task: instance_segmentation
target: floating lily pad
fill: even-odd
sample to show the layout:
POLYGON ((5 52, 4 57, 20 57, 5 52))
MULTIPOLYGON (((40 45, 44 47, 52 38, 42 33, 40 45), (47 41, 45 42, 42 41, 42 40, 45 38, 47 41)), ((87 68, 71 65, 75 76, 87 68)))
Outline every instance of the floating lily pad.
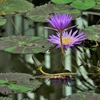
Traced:
POLYGON ((64 4, 72 2, 74 0, 50 0, 53 2, 57 4, 64 4))
POLYGON ((77 9, 84 10, 90 9, 91 8, 95 6, 96 5, 95 0, 74 0, 71 4, 71 6, 77 9))
POLYGON ((46 18, 49 18, 50 16, 50 14, 57 13, 59 14, 60 13, 72 14, 73 15, 73 19, 74 19, 80 15, 80 11, 71 7, 67 5, 57 5, 51 4, 47 4, 42 6, 40 6, 32 9, 34 10, 27 12, 26 16, 33 20, 37 22, 46 22, 46 18))
POLYGON ((93 25, 91 26, 90 26, 82 30, 85 32, 85 33, 88 39, 93 40, 100 42, 100 25, 93 25))
POLYGON ((34 78, 32 78, 34 77, 28 74, 20 73, 1 73, 0 76, 0 93, 8 95, 9 94, 16 93, 20 93, 25 92, 32 91, 39 87, 42 83, 37 80, 34 78))
POLYGON ((72 94, 72 95, 67 97, 67 98, 64 99, 64 98, 60 100, 100 100, 100 95, 92 92, 80 92, 78 93, 72 94))
POLYGON ((1 47, 0 45, 0 50, 2 50, 13 53, 27 54, 28 53, 38 53, 42 52, 43 53, 49 49, 49 48, 53 46, 53 44, 52 44, 46 39, 41 37, 31 36, 8 36, 10 37, 6 37, 0 38, 0 43, 1 47))
POLYGON ((5 15, 19 13, 26 12, 34 7, 33 6, 33 5, 25 0, 4 0, 0 1, 0 15, 5 15))
POLYGON ((0 26, 4 25, 6 23, 6 19, 0 16, 0 26))

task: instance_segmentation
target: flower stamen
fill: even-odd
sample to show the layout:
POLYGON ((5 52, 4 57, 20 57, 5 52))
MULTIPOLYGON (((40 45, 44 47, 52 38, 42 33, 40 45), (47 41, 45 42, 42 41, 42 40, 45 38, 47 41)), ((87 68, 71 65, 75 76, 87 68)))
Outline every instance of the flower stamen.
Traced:
POLYGON ((74 40, 73 38, 67 37, 62 39, 62 44, 65 45, 72 43, 74 40))

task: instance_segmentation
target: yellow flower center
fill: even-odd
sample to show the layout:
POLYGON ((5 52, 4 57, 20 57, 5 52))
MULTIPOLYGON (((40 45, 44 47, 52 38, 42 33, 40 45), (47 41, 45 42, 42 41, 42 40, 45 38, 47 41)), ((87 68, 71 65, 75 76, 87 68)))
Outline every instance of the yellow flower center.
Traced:
POLYGON ((73 43, 73 38, 68 37, 66 38, 62 38, 62 43, 63 45, 70 44, 72 41, 73 43))

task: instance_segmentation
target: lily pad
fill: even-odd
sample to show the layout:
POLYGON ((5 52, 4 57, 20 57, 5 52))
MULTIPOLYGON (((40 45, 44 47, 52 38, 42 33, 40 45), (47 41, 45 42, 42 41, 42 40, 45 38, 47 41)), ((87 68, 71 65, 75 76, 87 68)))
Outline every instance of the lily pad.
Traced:
POLYGON ((72 94, 72 95, 67 97, 67 98, 64 99, 64 98, 60 100, 100 100, 100 95, 92 92, 80 92, 78 93, 72 94))
POLYGON ((85 32, 85 33, 88 39, 93 40, 100 42, 100 25, 93 25, 91 26, 90 26, 82 30, 85 32))
POLYGON ((74 0, 50 0, 53 2, 57 4, 65 4, 70 3, 74 0))
POLYGON ((42 83, 37 80, 32 76, 28 74, 20 73, 1 73, 0 76, 0 93, 7 95, 10 94, 17 93, 21 93, 25 92, 32 91, 39 87, 42 83))
POLYGON ((64 4, 60 5, 48 4, 34 8, 33 9, 33 10, 26 13, 26 16, 33 20, 37 22, 46 22, 46 18, 49 18, 50 16, 50 14, 57 13, 57 14, 61 13, 72 14, 73 15, 73 19, 74 19, 80 15, 80 10, 75 9, 67 5, 62 5, 64 4))
POLYGON ((82 10, 86 10, 91 8, 95 6, 96 5, 95 0, 74 0, 71 4, 71 6, 77 9, 82 10))
POLYGON ((6 19, 0 16, 0 26, 4 25, 6 23, 6 19))
POLYGON ((25 0, 4 0, 0 1, 0 15, 6 15, 11 14, 20 13, 27 12, 29 10, 33 8, 33 4, 30 3, 25 0))
POLYGON ((49 48, 53 46, 53 44, 52 44, 46 39, 42 37, 30 36, 8 36, 10 37, 6 37, 0 38, 0 43, 1 47, 0 45, 0 50, 2 50, 13 53, 25 54, 30 53, 38 53, 42 52, 43 53, 49 49, 49 48))

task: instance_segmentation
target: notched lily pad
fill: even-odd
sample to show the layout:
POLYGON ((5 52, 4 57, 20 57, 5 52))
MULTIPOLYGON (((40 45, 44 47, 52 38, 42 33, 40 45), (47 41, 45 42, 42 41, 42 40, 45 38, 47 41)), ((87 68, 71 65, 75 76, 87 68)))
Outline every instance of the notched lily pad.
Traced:
POLYGON ((60 13, 72 14, 73 15, 73 19, 74 19, 80 15, 80 11, 71 7, 67 5, 62 5, 64 4, 60 5, 48 4, 34 8, 33 9, 32 11, 27 12, 26 16, 33 20, 37 22, 46 22, 46 18, 49 18, 50 16, 50 14, 57 13, 59 14, 60 13))
POLYGON ((0 26, 4 25, 6 23, 6 19, 0 16, 0 26))
POLYGON ((82 30, 85 32, 85 33, 88 39, 93 40, 100 42, 100 25, 93 25, 91 26, 90 26, 82 30))
POLYGON ((67 97, 67 98, 64 99, 64 98, 60 100, 100 100, 100 95, 92 92, 80 92, 78 93, 72 94, 72 95, 67 97))
POLYGON ((70 3, 74 0, 50 0, 53 2, 57 4, 63 4, 70 3))
POLYGON ((43 53, 49 49, 49 48, 53 46, 53 44, 52 44, 46 39, 42 37, 30 36, 8 36, 10 37, 6 37, 0 38, 0 45, 1 45, 0 49, 8 52, 15 53, 25 54, 32 53, 38 53, 42 52, 43 53))
POLYGON ((31 9, 33 8, 33 4, 30 3, 25 0, 1 0, 0 3, 0 15, 6 15, 10 14, 21 13, 26 12, 31 9))
POLYGON ((32 76, 28 74, 20 73, 1 73, 0 76, 0 93, 7 95, 10 94, 16 93, 20 93, 25 92, 32 91, 39 87, 42 83, 37 80, 32 76))
POLYGON ((71 6, 77 9, 84 10, 90 9, 91 8, 95 6, 96 5, 94 0, 74 0, 71 4, 71 6))

